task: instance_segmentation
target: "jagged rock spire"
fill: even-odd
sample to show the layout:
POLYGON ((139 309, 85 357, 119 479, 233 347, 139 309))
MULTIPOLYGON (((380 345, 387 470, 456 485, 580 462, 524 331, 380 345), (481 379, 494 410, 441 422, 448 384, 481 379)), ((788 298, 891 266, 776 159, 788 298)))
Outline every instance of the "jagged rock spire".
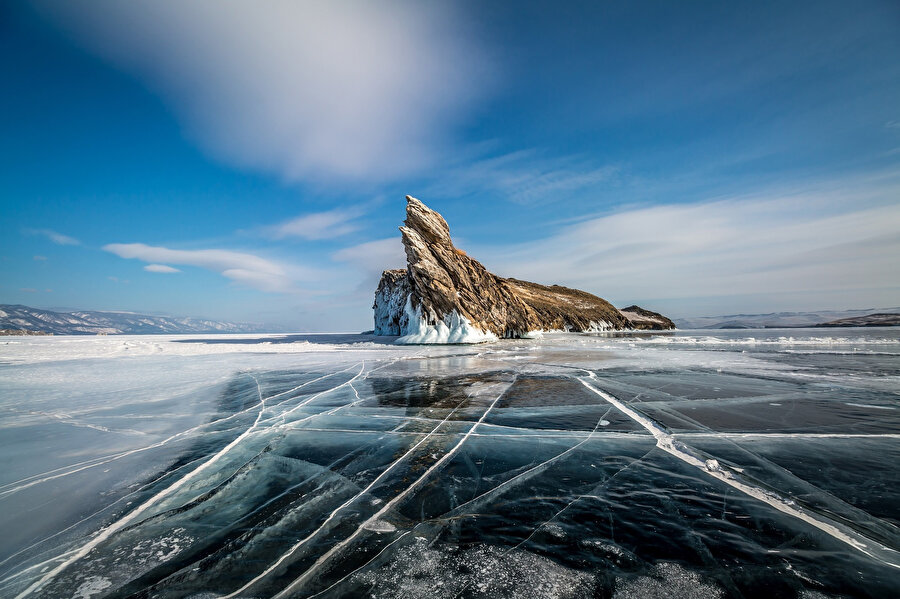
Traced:
MULTIPOLYGON (((453 246, 448 224, 441 215, 413 197, 406 196, 406 220, 400 229, 408 263, 406 271, 385 271, 376 293, 376 334, 406 334, 412 328, 450 329, 452 322, 496 337, 521 337, 534 330, 557 329, 579 331, 636 328, 640 323, 630 319, 606 301, 589 293, 558 286, 549 287, 514 279, 505 279, 492 274, 479 262, 453 246)), ((642 328, 671 328, 669 319, 661 318, 642 328)), ((437 339, 443 339, 443 335, 433 335, 437 339)), ((643 315, 633 311, 635 317, 643 315)))

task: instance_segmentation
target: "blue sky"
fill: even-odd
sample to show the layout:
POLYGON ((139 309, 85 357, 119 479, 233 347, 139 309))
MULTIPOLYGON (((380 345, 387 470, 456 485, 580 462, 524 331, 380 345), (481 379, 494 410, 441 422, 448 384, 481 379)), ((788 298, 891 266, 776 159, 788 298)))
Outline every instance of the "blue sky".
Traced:
POLYGON ((372 295, 381 269, 404 265, 397 227, 403 219, 404 194, 412 194, 446 215, 457 244, 498 274, 579 287, 622 305, 636 303, 674 316, 900 306, 900 8, 896 2, 759 2, 381 3, 213 2, 76 2, 5 3, 0 10, 0 199, 5 233, 0 240, 0 302, 55 308, 127 310, 271 323, 299 330, 356 330, 370 327, 372 295))

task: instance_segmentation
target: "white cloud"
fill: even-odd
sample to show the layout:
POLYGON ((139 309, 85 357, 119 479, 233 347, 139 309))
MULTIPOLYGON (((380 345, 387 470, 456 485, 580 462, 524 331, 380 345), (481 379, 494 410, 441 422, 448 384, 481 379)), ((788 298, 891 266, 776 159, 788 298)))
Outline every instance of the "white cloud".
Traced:
POLYGON ((81 245, 80 241, 74 238, 49 229, 24 229, 24 232, 29 235, 35 235, 44 236, 54 243, 60 245, 81 245))
POLYGON ((46 261, 49 259, 45 256, 39 255, 34 255, 33 258, 34 261, 46 261))
POLYGON ((848 291, 857 290, 860 304, 865 304, 868 291, 900 288, 900 205, 891 201, 900 191, 896 182, 877 189, 838 189, 832 192, 799 193, 631 209, 567 226, 549 238, 504 248, 481 247, 476 254, 494 272, 550 284, 557 283, 581 288, 615 301, 626 300, 719 297, 817 294, 825 306, 830 296, 844 303, 848 291))
POLYGON ((182 271, 173 267, 161 264, 149 264, 144 266, 144 270, 149 272, 160 273, 178 273, 182 271))
POLYGON ((483 53, 463 33, 460 20, 446 3, 272 0, 262 3, 249 0, 181 2, 174 0, 40 2, 42 12, 91 50, 134 74, 172 105, 190 135, 214 156, 231 164, 277 173, 288 179, 344 177, 383 179, 417 169, 435 160, 436 146, 476 97, 484 94, 490 80, 483 53))
POLYGON ((162 263, 201 267, 216 272, 240 284, 267 292, 290 293, 298 291, 294 281, 301 279, 314 279, 319 275, 315 271, 294 266, 283 265, 252 254, 219 249, 179 250, 156 246, 150 246, 140 243, 130 244, 109 244, 103 247, 104 250, 126 259, 137 259, 158 267, 162 263))
POLYGON ((337 209, 330 211, 304 215, 275 225, 263 228, 262 232, 266 235, 275 239, 283 239, 287 237, 298 237, 309 240, 317 240, 335 238, 359 230, 359 224, 351 221, 360 215, 362 211, 355 209, 337 209))

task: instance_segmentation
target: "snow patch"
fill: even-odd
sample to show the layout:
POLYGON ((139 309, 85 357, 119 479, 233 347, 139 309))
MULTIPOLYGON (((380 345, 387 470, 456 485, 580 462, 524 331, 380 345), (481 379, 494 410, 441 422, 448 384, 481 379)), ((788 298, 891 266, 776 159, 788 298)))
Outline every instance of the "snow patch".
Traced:
POLYGON ((367 530, 378 533, 388 533, 396 531, 396 526, 384 520, 379 519, 364 524, 363 527, 367 530))
POLYGON ((650 316, 645 316, 633 311, 619 310, 620 314, 621 314, 630 320, 634 322, 650 322, 660 324, 665 324, 664 321, 659 318, 654 317, 650 316))

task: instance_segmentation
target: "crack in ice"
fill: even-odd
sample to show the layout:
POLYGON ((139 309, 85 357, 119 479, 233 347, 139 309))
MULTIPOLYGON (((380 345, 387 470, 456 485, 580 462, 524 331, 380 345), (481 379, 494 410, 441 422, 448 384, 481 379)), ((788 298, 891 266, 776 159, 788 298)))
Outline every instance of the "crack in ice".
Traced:
MULTIPOLYGON (((653 435, 657 443, 657 447, 682 461, 699 469, 705 474, 722 482, 740 491, 746 495, 767 504, 779 511, 813 526, 826 534, 883 563, 895 568, 900 568, 900 561, 896 558, 897 551, 881 545, 857 532, 827 520, 824 516, 816 518, 797 506, 788 503, 782 498, 765 492, 759 488, 736 479, 734 474, 721 466, 716 460, 702 460, 689 452, 687 447, 676 440, 675 436, 665 431, 655 422, 609 394, 589 384, 585 379, 581 377, 580 382, 588 389, 610 403, 653 435), (710 467, 710 462, 715 462, 714 467, 710 467)), ((586 371, 590 380, 596 380, 596 374, 590 371, 586 371)))
MULTIPOLYGON (((504 394, 505 392, 499 394, 482 414, 478 421, 474 423, 455 446, 430 467, 418 478, 399 494, 393 498, 380 510, 370 517, 347 538, 331 548, 326 553, 319 557, 311 567, 279 593, 275 595, 273 599, 283 599, 305 583, 310 576, 337 554, 348 544, 356 538, 373 523, 379 519, 407 496, 430 476, 434 472, 442 467, 459 449, 484 420, 504 394)), ((416 447, 422 444, 428 437, 419 442, 416 447)), ((442 423, 447 421, 448 415, 442 423)))
MULTIPOLYGON (((260 399, 258 415, 253 424, 231 442, 194 470, 153 496, 136 509, 100 531, 94 538, 85 544, 70 557, 42 577, 16 596, 15 599, 21 599, 31 594, 52 580, 66 568, 86 555, 95 547, 136 520, 140 515, 159 501, 185 485, 199 474, 209 468, 232 449, 238 445, 255 431, 261 422, 268 398, 263 398, 257 382, 260 399)), ((361 375, 365 369, 364 361, 360 372, 348 381, 330 390, 335 390, 345 385, 361 375)), ((327 392, 323 392, 308 399, 306 403, 327 392)))

